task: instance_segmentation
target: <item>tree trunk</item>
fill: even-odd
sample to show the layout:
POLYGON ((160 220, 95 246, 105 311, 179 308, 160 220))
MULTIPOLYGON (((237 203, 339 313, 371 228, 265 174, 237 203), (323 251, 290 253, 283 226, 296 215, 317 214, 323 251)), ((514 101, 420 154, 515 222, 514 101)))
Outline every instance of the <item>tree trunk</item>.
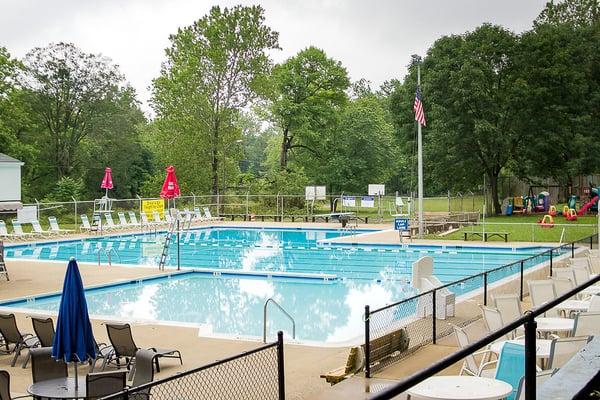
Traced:
POLYGON ((490 174, 487 175, 490 179, 490 184, 492 201, 494 212, 495 215, 501 214, 501 204, 500 204, 498 196, 499 196, 498 189, 498 179, 499 173, 494 172, 490 174))
POLYGON ((214 122, 213 130, 212 135, 212 161, 211 165, 212 179, 212 192, 214 196, 219 195, 218 168, 219 159, 218 156, 218 146, 217 146, 219 135, 219 120, 217 117, 214 122))
POLYGON ((289 128, 285 127, 283 131, 283 138, 281 146, 280 155, 280 169, 284 171, 287 167, 287 153, 289 145, 289 138, 288 136, 289 132, 289 128))

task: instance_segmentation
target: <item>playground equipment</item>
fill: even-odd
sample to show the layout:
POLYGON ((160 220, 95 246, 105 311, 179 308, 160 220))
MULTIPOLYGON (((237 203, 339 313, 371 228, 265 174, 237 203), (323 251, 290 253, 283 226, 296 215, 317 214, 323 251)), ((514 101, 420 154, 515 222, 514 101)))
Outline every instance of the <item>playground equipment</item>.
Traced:
POLYGON ((533 203, 535 204, 534 209, 535 212, 547 212, 550 206, 550 200, 549 196, 550 196, 549 192, 545 191, 543 191, 538 194, 537 198, 533 197, 533 203))
POLYGON ((600 190, 600 188, 591 188, 590 195, 591 199, 581 207, 578 213, 579 217, 585 214, 588 210, 598 212, 598 205, 600 190))
POLYGON ((554 226, 554 220, 552 215, 548 214, 547 214, 541 219, 543 220, 538 221, 538 224, 540 224, 542 228, 553 228, 554 226))
POLYGON ((568 221, 575 221, 578 219, 578 215, 575 209, 569 208, 566 214, 563 213, 568 221))
POLYGON ((558 212, 555 206, 550 206, 549 211, 549 215, 552 217, 556 216, 558 213, 558 212))

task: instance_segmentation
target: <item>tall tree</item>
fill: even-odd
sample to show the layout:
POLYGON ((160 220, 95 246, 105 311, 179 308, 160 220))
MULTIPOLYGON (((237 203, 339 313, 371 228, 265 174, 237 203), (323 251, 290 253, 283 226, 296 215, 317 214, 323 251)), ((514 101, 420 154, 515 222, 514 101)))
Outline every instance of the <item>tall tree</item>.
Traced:
POLYGON ((31 93, 30 100, 32 109, 44 128, 41 132, 49 163, 54 169, 56 178, 71 175, 80 162, 77 158, 77 151, 82 141, 94 132, 94 123, 102 120, 107 114, 101 114, 104 108, 100 104, 118 93, 118 86, 123 79, 116 66, 103 56, 86 53, 69 43, 55 43, 42 48, 35 48, 25 56, 26 76, 24 83, 31 93))
POLYGON ((280 153, 280 169, 286 169, 288 165, 288 152, 295 148, 301 148, 318 155, 317 146, 322 132, 332 127, 347 99, 346 90, 350 83, 346 70, 339 61, 328 58, 324 51, 314 47, 310 47, 303 50, 282 64, 275 67, 273 73, 274 98, 272 108, 273 115, 283 134, 280 153))
MULTIPOLYGON (((178 30, 177 34, 170 36, 171 47, 166 50, 167 59, 162 68, 160 77, 154 80, 153 105, 159 118, 177 124, 186 131, 191 127, 196 128, 195 134, 203 136, 209 151, 212 193, 219 194, 219 168, 227 149, 237 138, 231 138, 231 132, 240 132, 233 127, 237 113, 258 96, 272 65, 267 51, 278 48, 278 34, 264 24, 264 11, 260 6, 224 8, 214 6, 208 14, 190 26, 178 30)), ((195 148, 196 152, 203 153, 202 148, 195 148)))
POLYGON ((546 24, 556 25, 565 24, 570 24, 581 27, 599 23, 600 19, 600 4, 599 0, 566 0, 558 1, 550 0, 546 6, 534 22, 535 27, 546 24))

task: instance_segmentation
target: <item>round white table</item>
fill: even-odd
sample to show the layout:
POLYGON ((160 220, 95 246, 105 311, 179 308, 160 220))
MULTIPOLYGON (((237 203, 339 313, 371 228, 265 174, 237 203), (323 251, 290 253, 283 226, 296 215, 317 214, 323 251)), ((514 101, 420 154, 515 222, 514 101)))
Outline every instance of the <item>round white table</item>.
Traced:
POLYGON ((436 400, 498 400, 506 398, 513 390, 511 385, 502 381, 490 378, 467 376, 433 376, 407 390, 408 398, 413 399, 436 400))
POLYGON ((572 332, 574 325, 574 320, 569 318, 547 317, 539 317, 534 320, 537 322, 537 331, 542 333, 557 332, 572 332))
POLYGON ((584 312, 588 310, 591 301, 585 300, 566 300, 555 307, 555 308, 566 312, 567 314, 571 312, 584 312))
POLYGON ((589 295, 593 295, 600 294, 600 286, 596 286, 594 285, 586 288, 579 292, 580 294, 589 295))
MULTIPOLYGON (((538 358, 545 359, 549 358, 550 352, 551 342, 553 341, 546 339, 536 339, 536 357, 538 358)), ((505 343, 507 342, 516 344, 525 345, 525 339, 516 339, 514 340, 507 340, 495 342, 490 345, 490 351, 491 351, 499 355, 505 343)))

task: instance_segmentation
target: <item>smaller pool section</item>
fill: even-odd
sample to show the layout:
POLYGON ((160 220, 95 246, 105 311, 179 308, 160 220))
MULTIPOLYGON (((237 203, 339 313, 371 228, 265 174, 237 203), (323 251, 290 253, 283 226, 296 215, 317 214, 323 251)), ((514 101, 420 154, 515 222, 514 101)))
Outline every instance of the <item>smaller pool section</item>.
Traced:
MULTIPOLYGON (((113 318, 198 324, 201 333, 217 335, 262 336, 263 324, 263 305, 271 297, 295 319, 298 340, 331 343, 346 341, 361 336, 363 328, 362 317, 366 303, 375 308, 416 294, 410 283, 412 263, 423 256, 434 257, 434 273, 442 282, 447 283, 541 253, 548 249, 543 247, 508 248, 504 247, 336 244, 326 241, 345 233, 335 230, 262 229, 207 227, 182 234, 179 261, 185 273, 173 273, 167 276, 90 289, 85 292, 90 313, 99 318, 113 318)), ((73 255, 80 261, 97 262, 99 253, 102 262, 106 263, 106 252, 111 252, 113 261, 133 266, 157 264, 165 234, 128 235, 44 244, 6 247, 6 257, 11 258, 66 261, 73 255)), ((60 296, 57 294, 1 303, 0 306, 50 312, 58 312, 60 296)), ((291 323, 276 307, 269 310, 269 336, 281 328, 291 335, 291 323)), ((473 279, 452 288, 459 295, 480 287, 483 279, 473 279)), ((489 282, 494 282, 518 271, 518 267, 489 274, 489 282)), ((166 263, 173 268, 178 263, 174 247, 166 263)), ((545 259, 535 258, 524 265, 529 268, 545 259)))

